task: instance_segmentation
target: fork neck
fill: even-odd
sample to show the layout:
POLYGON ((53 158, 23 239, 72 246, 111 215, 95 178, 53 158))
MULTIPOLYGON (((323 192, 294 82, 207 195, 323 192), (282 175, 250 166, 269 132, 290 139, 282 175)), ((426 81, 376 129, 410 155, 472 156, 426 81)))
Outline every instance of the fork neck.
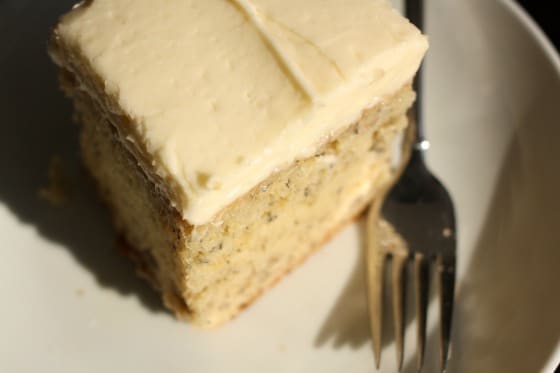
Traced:
MULTIPOLYGON (((422 107, 423 95, 423 77, 423 67, 421 65, 416 75, 413 83, 413 87, 417 95, 416 100, 410 110, 411 119, 415 122, 415 128, 412 157, 417 157, 423 160, 423 153, 428 150, 430 145, 425 136, 424 132, 422 107)), ((416 27, 422 31, 424 31, 424 7, 423 0, 406 0, 405 5, 405 13, 408 18, 416 27)))
POLYGON ((418 71, 413 83, 413 87, 416 93, 416 99, 411 108, 410 109, 410 116, 414 124, 414 133, 413 152, 422 155, 430 148, 430 142, 426 139, 424 129, 422 103, 423 103, 422 80, 423 67, 421 66, 418 71))

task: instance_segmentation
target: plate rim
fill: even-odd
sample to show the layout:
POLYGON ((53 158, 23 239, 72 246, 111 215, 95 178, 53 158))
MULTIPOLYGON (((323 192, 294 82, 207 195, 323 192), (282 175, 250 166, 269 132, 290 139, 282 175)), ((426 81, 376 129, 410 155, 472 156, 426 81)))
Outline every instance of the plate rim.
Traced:
POLYGON ((558 76, 560 77, 560 51, 558 51, 544 31, 535 20, 527 11, 525 8, 516 1, 512 0, 498 0, 504 7, 531 35, 534 41, 541 47, 547 58, 552 64, 558 76))

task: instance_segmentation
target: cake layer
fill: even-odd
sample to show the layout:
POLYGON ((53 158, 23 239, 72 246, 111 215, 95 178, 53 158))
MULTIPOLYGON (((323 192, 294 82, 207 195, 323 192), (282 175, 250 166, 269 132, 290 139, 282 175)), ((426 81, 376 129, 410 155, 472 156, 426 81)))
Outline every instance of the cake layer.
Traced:
POLYGON ((87 91, 109 115, 123 120, 112 119, 139 159, 149 160, 154 172, 165 184, 170 202, 190 224, 201 225, 211 221, 233 201, 297 159, 309 157, 360 118, 363 111, 396 92, 413 77, 427 46, 425 38, 383 0, 203 0, 171 0, 159 2, 148 0, 94 0, 85 3, 64 17, 55 32, 53 55, 64 68, 72 72, 80 88, 87 91))
POLYGON ((216 221, 196 226, 187 224, 151 180, 116 129, 88 95, 76 88, 65 88, 73 96, 77 114, 82 124, 82 153, 87 166, 97 182, 100 190, 112 211, 116 227, 131 250, 141 272, 149 277, 162 293, 166 305, 179 316, 201 326, 216 326, 233 317, 263 291, 300 262, 367 205, 377 189, 391 178, 391 146, 406 124, 405 112, 414 98, 410 88, 406 86, 396 95, 382 99, 376 106, 364 112, 362 118, 322 146, 312 156, 296 161, 268 178, 228 206, 216 221))

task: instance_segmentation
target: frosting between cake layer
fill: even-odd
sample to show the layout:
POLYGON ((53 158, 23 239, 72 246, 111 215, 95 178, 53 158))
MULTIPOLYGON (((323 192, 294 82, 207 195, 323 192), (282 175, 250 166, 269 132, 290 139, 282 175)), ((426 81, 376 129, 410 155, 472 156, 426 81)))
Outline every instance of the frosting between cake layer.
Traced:
POLYGON ((104 82, 105 94, 109 95, 134 124, 130 136, 153 160, 156 173, 170 181, 172 201, 188 222, 195 225, 207 223, 222 209, 277 170, 296 159, 312 155, 320 145, 358 119, 362 111, 395 92, 412 79, 427 48, 427 39, 383 0, 171 0, 155 2, 151 0, 96 0, 75 9, 62 19, 56 31, 60 42, 81 55, 104 82))

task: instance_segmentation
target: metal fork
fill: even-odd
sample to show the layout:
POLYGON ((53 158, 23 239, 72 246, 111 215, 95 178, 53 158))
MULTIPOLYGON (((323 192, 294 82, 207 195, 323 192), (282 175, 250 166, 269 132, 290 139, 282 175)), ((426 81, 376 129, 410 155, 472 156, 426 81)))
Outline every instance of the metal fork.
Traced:
MULTIPOLYGON (((379 368, 382 336, 382 307, 384 268, 390 258, 391 265, 393 318, 398 368, 402 368, 403 356, 405 299, 405 273, 411 260, 413 267, 417 329, 417 369, 421 369, 423 364, 426 334, 426 313, 428 306, 428 295, 430 274, 433 270, 438 286, 440 313, 440 364, 442 372, 446 369, 449 350, 454 293, 456 258, 456 236, 454 206, 448 192, 438 179, 431 174, 424 162, 424 153, 429 147, 429 143, 424 136, 421 115, 421 69, 413 83, 418 96, 409 114, 412 123, 407 134, 408 138, 405 142, 412 143, 412 147, 405 147, 405 165, 398 172, 400 176, 394 185, 387 186, 384 194, 371 205, 368 217, 367 257, 368 269, 368 293, 372 339, 376 367, 379 368), (392 233, 393 227, 397 234, 392 233)), ((423 22, 423 11, 422 0, 406 0, 406 16, 422 30, 423 22)))

